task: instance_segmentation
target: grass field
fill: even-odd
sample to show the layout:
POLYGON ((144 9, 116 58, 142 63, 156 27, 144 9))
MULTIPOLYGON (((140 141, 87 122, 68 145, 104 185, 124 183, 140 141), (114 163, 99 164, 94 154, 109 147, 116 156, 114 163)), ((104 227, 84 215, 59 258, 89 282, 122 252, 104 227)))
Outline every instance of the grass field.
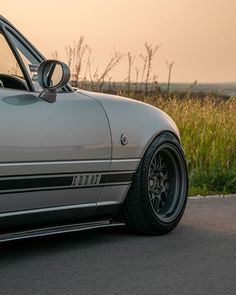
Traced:
POLYGON ((217 101, 207 98, 203 100, 194 99, 181 99, 183 100, 173 99, 169 100, 160 98, 156 101, 146 97, 146 102, 153 104, 169 114, 176 121, 182 137, 182 143, 185 150, 188 163, 190 184, 189 194, 194 195, 199 194, 203 195, 210 194, 224 194, 236 192, 236 99, 232 99, 225 101, 217 101))

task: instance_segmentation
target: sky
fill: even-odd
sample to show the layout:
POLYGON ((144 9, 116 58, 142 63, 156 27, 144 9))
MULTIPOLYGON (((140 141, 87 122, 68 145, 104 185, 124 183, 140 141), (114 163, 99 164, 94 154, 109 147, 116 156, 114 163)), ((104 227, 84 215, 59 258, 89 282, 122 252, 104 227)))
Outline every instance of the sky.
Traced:
MULTIPOLYGON (((43 0, 39 1, 25 0, 16 1, 10 0, 1 0, 1 8, 0 13, 18 28, 46 57, 51 58, 54 50, 58 51, 59 59, 66 60, 65 47, 79 40, 80 36, 85 36, 85 41, 92 49, 91 59, 93 72, 97 69, 101 72, 109 61, 115 49, 123 53, 123 58, 119 64, 109 75, 114 80, 124 80, 127 76, 128 67, 127 52, 131 52, 135 57, 133 69, 138 68, 141 74, 143 64, 139 54, 145 54, 144 42, 153 46, 161 44, 152 64, 152 76, 157 74, 159 82, 167 82, 168 70, 164 60, 174 61, 174 65, 171 78, 173 82, 192 82, 196 80, 200 82, 227 82, 236 81, 236 0, 82 0, 43 0)), ((135 79, 135 70, 130 78, 135 79)))

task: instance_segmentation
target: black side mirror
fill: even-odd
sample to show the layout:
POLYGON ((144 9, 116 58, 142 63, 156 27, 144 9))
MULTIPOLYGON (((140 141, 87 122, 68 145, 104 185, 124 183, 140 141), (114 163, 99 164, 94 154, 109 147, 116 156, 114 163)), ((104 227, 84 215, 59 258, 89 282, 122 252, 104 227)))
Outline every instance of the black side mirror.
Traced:
POLYGON ((65 63, 55 60, 48 60, 41 62, 38 68, 38 82, 42 88, 44 90, 43 91, 40 95, 41 98, 51 103, 55 102, 56 101, 56 97, 57 91, 58 89, 64 86, 69 82, 70 78, 70 72, 69 68, 65 63))

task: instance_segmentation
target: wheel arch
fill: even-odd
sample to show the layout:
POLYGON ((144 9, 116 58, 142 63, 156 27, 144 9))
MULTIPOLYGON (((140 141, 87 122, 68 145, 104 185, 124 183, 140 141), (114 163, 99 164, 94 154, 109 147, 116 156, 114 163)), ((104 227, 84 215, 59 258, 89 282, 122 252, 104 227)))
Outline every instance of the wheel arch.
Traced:
POLYGON ((169 134, 175 137, 177 141, 181 144, 181 140, 179 134, 177 134, 172 130, 168 129, 164 129, 166 130, 159 131, 154 134, 153 133, 153 137, 152 135, 144 148, 143 152, 141 156, 141 160, 143 158, 147 151, 149 147, 157 138, 163 134, 169 134))

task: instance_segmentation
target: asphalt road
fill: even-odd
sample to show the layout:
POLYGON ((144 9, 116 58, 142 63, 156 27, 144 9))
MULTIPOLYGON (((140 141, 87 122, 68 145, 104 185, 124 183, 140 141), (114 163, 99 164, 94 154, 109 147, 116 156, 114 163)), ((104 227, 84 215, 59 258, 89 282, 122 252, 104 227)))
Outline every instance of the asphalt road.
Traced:
POLYGON ((15 294, 28 294, 32 295, 39 294, 97 294, 101 295, 112 294, 173 294, 190 295, 194 294, 221 295, 236 294, 236 197, 228 198, 189 200, 186 212, 182 221, 175 231, 168 235, 160 237, 147 237, 128 234, 121 228, 115 228, 95 230, 52 237, 10 242, 0 245, 0 295, 15 294))

